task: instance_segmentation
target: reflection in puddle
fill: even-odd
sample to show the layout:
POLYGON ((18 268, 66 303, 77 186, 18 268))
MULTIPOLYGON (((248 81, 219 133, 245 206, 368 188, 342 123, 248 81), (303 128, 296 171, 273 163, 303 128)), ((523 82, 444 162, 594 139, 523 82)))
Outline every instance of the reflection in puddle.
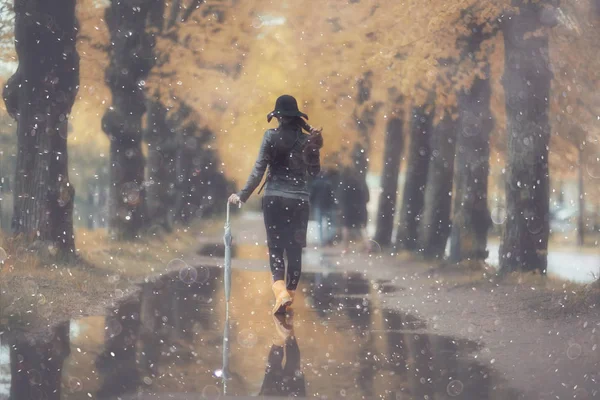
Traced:
POLYGON ((493 378, 492 370, 467 358, 477 347, 474 343, 423 333, 426 324, 414 317, 378 307, 377 285, 372 285, 360 274, 305 274, 293 315, 281 320, 269 315, 271 298, 268 273, 234 270, 228 328, 224 336, 226 308, 224 301, 221 269, 210 268, 210 279, 200 283, 185 284, 174 274, 143 285, 138 295, 109 310, 105 316, 90 317, 58 326, 52 339, 37 343, 22 341, 14 344, 10 353, 10 392, 13 398, 58 399, 111 398, 186 393, 215 398, 221 395, 247 395, 346 398, 425 399, 517 399, 518 395, 493 378))
POLYGON ((5 346, 0 343, 0 399, 8 399, 10 392, 10 380, 11 376, 10 369, 10 348, 7 346, 5 346))
POLYGON ((293 316, 288 317, 273 317, 276 334, 268 354, 266 365, 265 374, 259 395, 266 396, 287 396, 302 397, 306 396, 306 384, 301 364, 301 355, 299 346, 294 331, 293 316))

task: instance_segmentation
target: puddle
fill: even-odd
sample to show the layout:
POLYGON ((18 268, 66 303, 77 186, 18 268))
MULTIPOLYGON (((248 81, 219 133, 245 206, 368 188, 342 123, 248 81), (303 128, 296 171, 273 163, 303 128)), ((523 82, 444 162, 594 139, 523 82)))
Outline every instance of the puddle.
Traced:
POLYGON ((270 316, 271 297, 268 273, 234 270, 232 282, 232 296, 227 320, 221 269, 209 268, 210 278, 201 283, 185 284, 174 274, 144 285, 136 296, 108 310, 106 315, 73 320, 56 328, 52 338, 42 343, 19 341, 2 353, 5 366, 0 365, 0 395, 10 393, 13 399, 51 399, 182 398, 180 394, 188 394, 195 398, 215 398, 227 396, 284 396, 361 399, 366 398, 399 399, 518 399, 519 395, 494 377, 493 371, 473 360, 470 355, 478 349, 476 343, 425 333, 426 324, 418 318, 379 307, 377 285, 373 285, 360 274, 304 274, 293 315, 284 320, 270 316))

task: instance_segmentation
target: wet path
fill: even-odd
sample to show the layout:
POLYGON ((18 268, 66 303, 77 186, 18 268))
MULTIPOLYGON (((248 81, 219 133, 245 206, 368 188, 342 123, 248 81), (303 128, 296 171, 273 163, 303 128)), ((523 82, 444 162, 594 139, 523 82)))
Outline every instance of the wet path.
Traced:
POLYGON ((168 398, 169 394, 194 394, 193 398, 214 398, 228 396, 288 396, 330 398, 433 399, 517 399, 518 395, 495 379, 493 371, 477 363, 473 354, 478 349, 475 343, 426 333, 426 325, 416 318, 378 307, 379 287, 366 280, 359 274, 305 274, 292 317, 276 319, 269 314, 271 299, 268 273, 234 270, 228 332, 223 336, 227 325, 221 271, 217 268, 199 268, 192 276, 176 274, 143 285, 138 295, 110 309, 107 316, 90 317, 64 324, 57 328, 53 340, 43 343, 21 342, 3 350, 5 363, 0 392, 12 393, 14 399, 168 398))

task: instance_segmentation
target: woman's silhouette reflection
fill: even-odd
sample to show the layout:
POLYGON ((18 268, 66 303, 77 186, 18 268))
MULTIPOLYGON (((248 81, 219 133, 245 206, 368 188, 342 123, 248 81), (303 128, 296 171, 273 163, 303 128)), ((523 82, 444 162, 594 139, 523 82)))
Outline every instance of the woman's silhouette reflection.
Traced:
POLYGON ((283 396, 306 397, 306 391, 304 375, 301 369, 301 363, 300 350, 293 329, 293 316, 288 314, 287 318, 284 316, 273 316, 276 334, 267 359, 267 363, 264 380, 259 395, 266 396, 283 396))

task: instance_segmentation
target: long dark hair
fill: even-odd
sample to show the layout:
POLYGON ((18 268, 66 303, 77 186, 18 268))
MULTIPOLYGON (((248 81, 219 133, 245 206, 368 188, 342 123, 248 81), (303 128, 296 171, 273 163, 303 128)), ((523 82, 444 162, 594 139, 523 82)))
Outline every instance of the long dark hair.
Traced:
POLYGON ((295 117, 284 116, 282 116, 278 118, 279 121, 281 126, 304 129, 306 132, 310 133, 312 129, 312 127, 301 117, 293 116, 295 117))

